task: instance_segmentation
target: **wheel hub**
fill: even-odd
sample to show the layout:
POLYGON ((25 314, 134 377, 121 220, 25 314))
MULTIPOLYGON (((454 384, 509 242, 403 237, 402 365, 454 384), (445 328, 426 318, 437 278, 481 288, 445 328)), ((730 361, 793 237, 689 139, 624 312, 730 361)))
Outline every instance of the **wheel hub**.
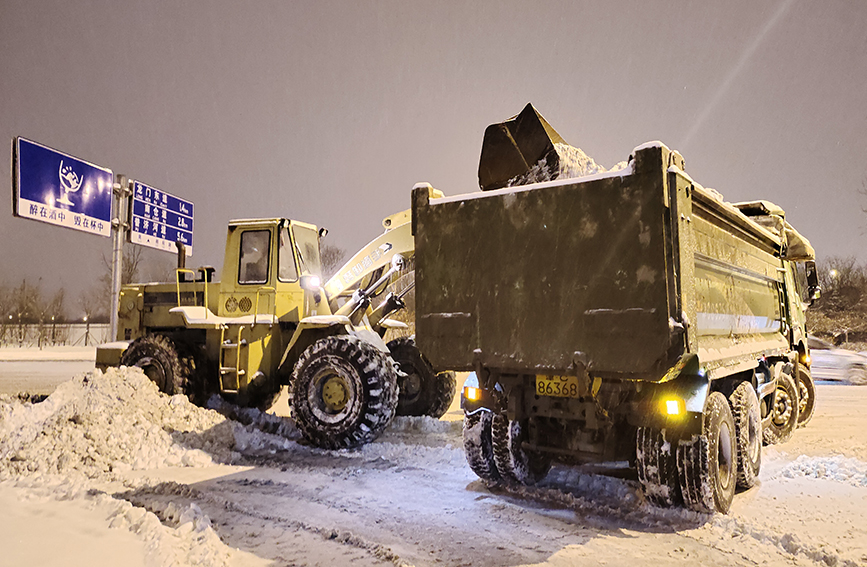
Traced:
POLYGON ((731 449, 731 443, 732 435, 727 424, 723 423, 720 428, 718 443, 718 456, 719 476, 722 486, 726 487, 730 485, 733 477, 733 465, 734 461, 731 449))
POLYGON ((349 400, 349 389, 348 385, 342 376, 334 374, 328 377, 322 382, 321 398, 324 404, 324 409, 330 413, 338 413, 344 410, 349 400))
POLYGON ((421 376, 416 372, 410 372, 401 378, 399 385, 401 397, 408 400, 415 400, 418 396, 421 390, 421 376))
POLYGON ((780 427, 785 426, 790 419, 793 410, 793 406, 791 398, 786 390, 778 389, 775 398, 775 407, 773 420, 775 424, 780 427))
POLYGON ((166 383, 166 373, 161 364, 154 357, 143 357, 134 363, 136 367, 141 368, 148 379, 155 383, 160 391, 165 391, 166 383))
POLYGON ((809 391, 805 383, 799 381, 799 407, 800 413, 804 412, 809 402, 809 391))

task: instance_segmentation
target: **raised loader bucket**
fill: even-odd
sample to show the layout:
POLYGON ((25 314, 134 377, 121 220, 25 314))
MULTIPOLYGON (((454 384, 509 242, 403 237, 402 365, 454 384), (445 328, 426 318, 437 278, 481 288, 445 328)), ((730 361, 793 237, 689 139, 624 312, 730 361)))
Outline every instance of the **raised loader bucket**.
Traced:
POLYGON ((545 168, 553 175, 559 170, 560 158, 555 148, 554 143, 566 144, 564 140, 536 110, 529 102, 524 109, 517 115, 504 122, 489 125, 485 131, 478 172, 480 188, 484 191, 505 187, 511 179, 524 175, 543 160, 545 168))

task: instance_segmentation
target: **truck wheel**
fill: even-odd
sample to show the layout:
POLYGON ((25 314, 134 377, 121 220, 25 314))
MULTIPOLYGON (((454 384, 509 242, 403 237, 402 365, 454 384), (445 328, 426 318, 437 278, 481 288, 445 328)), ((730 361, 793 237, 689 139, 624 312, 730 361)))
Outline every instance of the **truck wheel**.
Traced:
POLYGON ((775 392, 771 418, 767 426, 763 428, 763 443, 769 445, 786 442, 791 438, 797 425, 799 417, 798 388, 789 372, 783 371, 779 376, 775 392))
POLYGON ((448 410, 454 398, 456 385, 455 372, 434 373, 432 366, 418 349, 413 337, 403 337, 390 341, 387 345, 394 361, 398 364, 400 371, 398 378, 399 391, 397 415, 406 416, 430 416, 438 419, 448 410))
POLYGON ((815 408, 815 385, 810 370, 803 366, 798 366, 798 372, 799 406, 798 427, 803 427, 807 425, 813 416, 815 408))
POLYGON ((466 459, 470 467, 477 476, 486 481, 495 483, 501 480, 494 459, 492 441, 492 413, 485 411, 481 411, 473 415, 465 416, 463 423, 463 441, 466 459))
POLYGON ((708 397, 703 417, 703 430, 701 435, 695 435, 689 440, 680 440, 677 449, 677 461, 682 495, 686 506, 696 511, 710 513, 715 510, 724 513, 728 512, 735 493, 737 472, 735 425, 728 402, 723 394, 713 391, 708 397))
POLYGON ((162 335, 149 335, 134 340, 121 357, 120 364, 124 366, 141 368, 147 377, 156 384, 160 391, 170 395, 187 394, 188 384, 187 379, 190 373, 189 362, 179 356, 177 348, 172 340, 162 335))
POLYGON ((397 376, 391 360, 373 346, 353 336, 330 336, 319 340, 305 350, 294 367, 292 414, 301 433, 312 444, 325 449, 353 448, 369 442, 376 438, 392 420, 397 403, 397 376))
POLYGON ((760 405, 754 388, 750 382, 742 382, 729 397, 729 402, 734 420, 737 452, 737 485, 742 488, 749 488, 755 485, 761 468, 761 452, 762 442, 760 405))
POLYGON ((534 485, 544 479, 551 467, 551 459, 545 455, 527 450, 521 446, 527 439, 527 433, 526 424, 519 421, 509 420, 505 415, 494 415, 492 421, 492 442, 494 458, 499 475, 505 480, 520 483, 526 485, 534 485))
POLYGON ((653 503, 659 506, 672 506, 682 502, 677 472, 677 465, 674 447, 665 437, 665 431, 648 427, 638 427, 636 441, 636 462, 639 479, 644 489, 645 496, 653 503))

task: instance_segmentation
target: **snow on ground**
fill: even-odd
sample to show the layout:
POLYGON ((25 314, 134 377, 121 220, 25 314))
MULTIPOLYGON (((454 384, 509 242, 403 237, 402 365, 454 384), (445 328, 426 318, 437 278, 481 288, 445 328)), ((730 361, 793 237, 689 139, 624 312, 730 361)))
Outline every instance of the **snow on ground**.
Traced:
MULTIPOLYGON (((816 417, 787 444, 765 448, 759 486, 736 496, 730 515, 708 515, 651 506, 644 499, 633 472, 614 464, 609 469, 556 467, 539 487, 506 489, 486 486, 465 466, 459 421, 401 417, 374 443, 352 451, 324 451, 301 444, 290 418, 234 408, 213 398, 210 409, 195 407, 184 398, 164 396, 136 369, 83 373, 61 384, 45 401, 34 404, 19 396, 0 396, 0 529, 4 550, 2 564, 17 565, 395 565, 570 565, 586 563, 613 565, 867 565, 867 527, 863 521, 867 495, 867 417, 863 411, 867 388, 838 385, 819 385, 816 417)), ((285 399, 276 413, 286 414, 285 399)))

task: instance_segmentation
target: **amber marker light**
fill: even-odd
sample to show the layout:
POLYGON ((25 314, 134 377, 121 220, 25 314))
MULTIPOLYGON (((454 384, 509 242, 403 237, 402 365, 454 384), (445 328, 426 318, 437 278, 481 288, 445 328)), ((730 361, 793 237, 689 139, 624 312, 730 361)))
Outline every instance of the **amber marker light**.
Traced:
POLYGON ((479 388, 471 387, 464 387, 464 397, 469 401, 478 401, 481 397, 481 391, 479 388))
POLYGON ((671 417, 683 415, 685 412, 685 403, 682 399, 676 398, 668 398, 663 400, 662 407, 664 413, 671 417))

